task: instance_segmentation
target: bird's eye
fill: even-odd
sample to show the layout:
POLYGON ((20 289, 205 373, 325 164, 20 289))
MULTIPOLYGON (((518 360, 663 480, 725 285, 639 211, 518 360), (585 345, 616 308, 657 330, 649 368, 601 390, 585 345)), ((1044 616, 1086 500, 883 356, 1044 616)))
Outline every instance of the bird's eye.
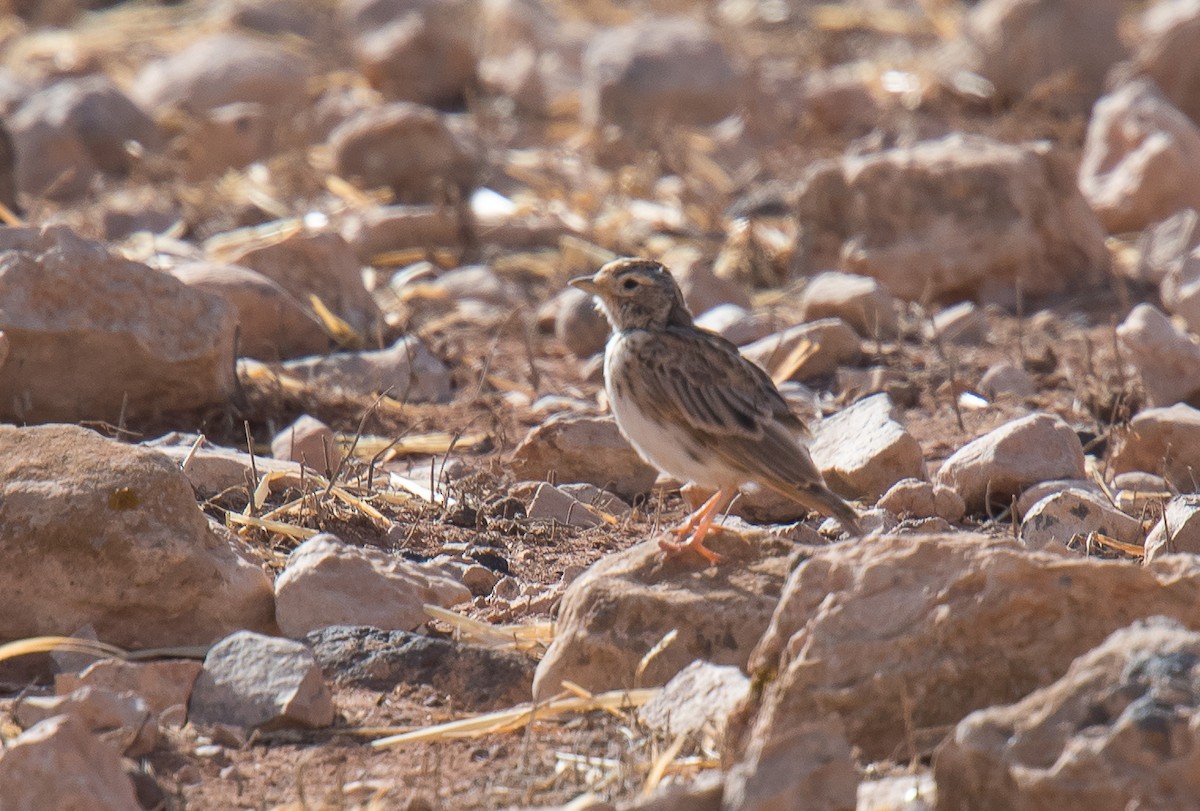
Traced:
POLYGON ((624 290, 630 291, 636 288, 639 283, 636 278, 628 278, 623 282, 622 286, 624 290))

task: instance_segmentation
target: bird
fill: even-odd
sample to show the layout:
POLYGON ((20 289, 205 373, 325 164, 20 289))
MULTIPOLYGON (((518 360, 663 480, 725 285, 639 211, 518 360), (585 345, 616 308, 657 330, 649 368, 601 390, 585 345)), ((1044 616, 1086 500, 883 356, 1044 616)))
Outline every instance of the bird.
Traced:
POLYGON ((572 278, 568 284, 592 295, 612 327, 604 352, 604 384, 610 409, 622 434, 648 463, 678 479, 717 491, 672 531, 676 541, 660 540, 660 548, 673 555, 692 550, 716 566, 723 557, 703 544, 714 523, 744 486, 762 486, 820 513, 833 516, 851 535, 862 535, 857 511, 829 489, 800 438, 808 433, 805 423, 793 414, 769 375, 742 355, 734 343, 696 325, 676 282, 665 265, 650 259, 627 257, 608 262, 593 274, 572 278))

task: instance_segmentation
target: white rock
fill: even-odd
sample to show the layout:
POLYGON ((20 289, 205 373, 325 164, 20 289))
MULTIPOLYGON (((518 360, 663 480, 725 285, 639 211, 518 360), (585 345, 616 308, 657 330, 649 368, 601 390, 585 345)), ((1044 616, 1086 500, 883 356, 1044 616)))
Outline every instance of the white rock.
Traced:
POLYGON ((331 428, 310 415, 303 414, 292 425, 277 434, 271 442, 272 456, 277 459, 299 462, 326 475, 336 469, 342 457, 342 453, 335 434, 331 428))
POLYGON ((327 356, 293 360, 282 364, 285 371, 313 385, 361 396, 374 396, 385 393, 391 398, 404 402, 444 402, 450 398, 450 371, 425 346, 418 338, 411 336, 400 339, 388 349, 335 354, 327 356))
POLYGON ((856 807, 858 779, 842 722, 834 715, 812 717, 789 717, 786 729, 755 730, 742 760, 731 769, 727 779, 722 806, 723 811, 770 811, 801 807, 808 811, 840 811, 856 807), (802 796, 802 806, 795 805, 802 796))
POLYGON ((1079 169, 1079 186, 1105 227, 1112 233, 1139 230, 1183 208, 1200 206, 1200 129, 1183 113, 1170 103, 1152 81, 1142 80, 1129 83, 1098 101, 1090 119, 1079 169))
POLYGON ((1059 416, 1043 413, 1037 413, 1006 423, 965 445, 944 462, 937 475, 936 482, 956 489, 971 512, 984 512, 989 499, 1004 506, 1008 505, 1012 497, 1033 484, 1053 479, 1085 477, 1085 462, 1082 446, 1076 433, 1059 416))
POLYGON ((863 336, 869 338, 888 338, 896 336, 898 325, 895 301, 889 291, 876 280, 869 277, 837 272, 826 272, 818 275, 808 282, 801 295, 799 304, 801 316, 807 321, 828 317, 841 318, 863 336))
POLYGON ((670 679, 658 694, 639 709, 638 718, 641 723, 668 737, 684 734, 692 735, 704 732, 718 741, 724 730, 726 719, 750 690, 750 680, 739 668, 727 665, 716 665, 703 660, 695 660, 670 679))
POLYGON ((60 673, 55 675, 55 690, 58 695, 65 695, 85 686, 94 687, 118 693, 132 693, 144 699, 151 711, 160 716, 175 707, 186 708, 193 685, 202 667, 200 662, 192 660, 161 660, 145 662, 133 662, 116 659, 104 659, 94 663, 80 673, 60 673))
POLYGON ((912 478, 906 478, 897 482, 877 500, 876 506, 886 510, 899 517, 940 517, 949 522, 955 522, 962 519, 966 511, 965 503, 955 490, 943 485, 912 478))
POLYGON ((1003 397, 1024 398, 1033 396, 1037 391, 1036 383, 1032 375, 1021 367, 1005 362, 999 362, 990 366, 978 383, 978 392, 992 401, 1003 397))
POLYGON ((224 724, 237 727, 269 730, 284 727, 325 727, 334 721, 334 707, 329 689, 309 648, 299 642, 240 631, 220 641, 210 649, 192 693, 189 709, 189 722, 202 725, 224 724))
POLYGON ((1035 483, 1020 493, 1016 503, 1017 518, 1022 518, 1039 502, 1047 497, 1066 490, 1082 491, 1100 496, 1103 492, 1097 484, 1089 479, 1057 479, 1035 483))
POLYGON ((813 438, 809 446, 813 458, 832 490, 855 498, 864 497, 874 501, 900 479, 926 477, 926 471, 921 446, 899 421, 890 397, 881 393, 866 398, 813 426, 813 438))
POLYGON ((1183 493, 1195 490, 1200 469, 1200 411, 1185 404, 1180 403, 1169 407, 1147 409, 1140 412, 1131 420, 1129 429, 1120 439, 1111 457, 1112 469, 1116 472, 1139 471, 1159 473, 1183 493))
POLYGON ((91 686, 84 686, 67 695, 26 697, 16 705, 15 716, 18 723, 27 728, 55 716, 70 715, 79 720, 86 730, 109 743, 117 753, 131 757, 139 757, 152 751, 158 739, 158 727, 148 703, 139 696, 129 692, 120 693, 91 686))
POLYGON ((947 343, 965 345, 977 345, 985 342, 988 335, 988 326, 986 316, 983 310, 972 302, 962 302, 937 312, 932 318, 926 333, 931 337, 947 343))
POLYGON ((624 437, 611 417, 560 415, 546 420, 532 429, 513 452, 510 463, 517 478, 568 483, 586 482, 615 492, 623 497, 631 498, 649 490, 658 476, 658 471, 642 459, 624 437))
POLYGON ((601 518, 587 505, 565 492, 548 483, 540 483, 527 510, 528 519, 554 521, 569 526, 584 528, 594 527, 602 523, 601 518))
POLYGON ((271 493, 279 493, 288 488, 299 488, 302 482, 301 467, 294 462, 255 455, 252 460, 248 453, 234 449, 207 445, 203 442, 193 451, 193 446, 200 435, 169 434, 147 442, 145 446, 159 452, 180 467, 198 494, 207 498, 237 487, 246 488, 249 494, 255 487, 253 474, 256 470, 260 479, 271 474, 269 485, 271 493))
POLYGON ((770 317, 752 313, 742 306, 732 303, 724 303, 711 308, 695 319, 696 326, 715 332, 738 346, 743 346, 765 337, 773 332, 770 317))
POLYGON ((1200 66, 1194 44, 1200 33, 1200 3, 1195 0, 1161 0, 1147 5, 1140 21, 1137 46, 1133 61, 1138 73, 1152 78, 1178 108, 1200 124, 1200 66))
MULTIPOLYGON (((1177 261, 1171 263, 1159 286, 1159 296, 1166 311, 1183 319, 1189 331, 1194 334, 1200 331, 1200 249, 1194 249, 1189 253, 1179 257, 1177 261)), ((1195 213, 1191 208, 1184 211, 1195 213)))
POLYGON ((1200 389, 1200 344, 1172 324, 1168 317, 1152 305, 1143 303, 1136 306, 1117 328, 1117 337, 1125 356, 1136 370, 1145 388, 1148 404, 1152 406, 1168 406, 1185 400, 1200 389))
POLYGON ((140 811, 132 781, 125 772, 117 753, 98 738, 90 734, 74 716, 59 715, 35 725, 7 744, 0 760, 0 803, 6 811, 39 811, 43 809, 74 809, 92 811, 140 811))
POLYGON ((471 596, 467 587, 439 571, 436 566, 424 566, 378 550, 348 545, 327 532, 309 539, 291 552, 284 570, 275 581, 276 615, 280 628, 288 637, 301 638, 313 630, 334 625, 367 625, 386 630, 414 630, 429 619, 421 606, 430 603, 446 607, 468 601, 471 596))
POLYGON ((801 381, 831 375, 842 365, 855 365, 862 356, 860 339, 851 327, 839 318, 826 318, 789 328, 760 339, 742 348, 742 354, 768 371, 773 371, 785 364, 793 366, 789 380, 801 381), (804 343, 811 344, 813 350, 802 363, 788 364, 788 362, 804 343))
POLYGON ((1200 495, 1185 495, 1174 498, 1167 504, 1163 517, 1152 529, 1145 541, 1145 561, 1150 562, 1166 554, 1177 553, 1200 554, 1200 495))
MULTIPOLYGON (((1122 512, 1098 495, 1079 490, 1064 490, 1040 500, 1029 510, 1021 524, 1021 541, 1032 549, 1063 549, 1078 535, 1078 543, 1086 539, 1089 533, 1096 532, 1128 544, 1141 545, 1144 535, 1140 521, 1122 512)), ((1083 547, 1077 546, 1078 550, 1083 551, 1083 547)))

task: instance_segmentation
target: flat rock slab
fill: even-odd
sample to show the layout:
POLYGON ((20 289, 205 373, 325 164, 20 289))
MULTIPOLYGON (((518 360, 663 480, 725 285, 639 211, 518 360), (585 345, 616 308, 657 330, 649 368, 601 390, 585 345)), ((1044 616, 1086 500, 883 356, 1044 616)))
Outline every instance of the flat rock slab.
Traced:
POLYGON ((796 547, 791 543, 759 533, 738 534, 722 530, 705 542, 729 560, 714 569, 696 555, 667 556, 652 540, 604 558, 575 580, 564 595, 554 641, 539 665, 534 685, 535 701, 558 694, 562 680, 571 680, 593 691, 662 684, 695 659, 743 667, 769 619, 796 547), (677 637, 650 660, 640 676, 636 673, 641 659, 673 630, 677 637))
POLYGON ((584 482, 610 490, 627 499, 647 492, 658 476, 658 471, 642 459, 621 433, 613 417, 569 416, 555 416, 531 430, 514 451, 511 458, 513 473, 519 478, 550 481, 563 484, 584 482))
POLYGON ((400 684, 425 684, 453 698, 455 705, 480 711, 512 706, 529 700, 536 662, 524 654, 401 631, 386 631, 371 627, 341 625, 312 631, 306 638, 327 679, 335 684, 360 686, 387 693, 400 684))
POLYGON ((874 501, 898 481, 908 478, 924 479, 927 475, 921 445, 900 422, 890 397, 885 392, 867 397, 813 426, 814 437, 810 447, 813 459, 831 489, 849 498, 863 498, 874 501))
POLYGON ((1114 450, 1111 460, 1112 469, 1118 473, 1137 471, 1160 474, 1171 484, 1185 492, 1193 490, 1196 483, 1196 471, 1200 471, 1200 411, 1186 404, 1180 403, 1169 407, 1147 409, 1139 413, 1131 420, 1128 432, 1122 437, 1114 450))

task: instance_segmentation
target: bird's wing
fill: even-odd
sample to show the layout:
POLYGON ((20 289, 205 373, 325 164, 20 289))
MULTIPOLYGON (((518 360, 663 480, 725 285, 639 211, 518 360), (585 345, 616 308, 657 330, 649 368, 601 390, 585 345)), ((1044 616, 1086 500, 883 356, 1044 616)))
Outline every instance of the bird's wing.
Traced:
POLYGON ((767 374, 742 356, 733 344, 714 334, 694 329, 670 329, 654 335, 655 353, 644 354, 644 381, 651 394, 643 408, 657 413, 665 422, 681 422, 699 432, 717 437, 763 438, 771 429, 786 428, 789 432, 801 433, 806 430, 802 421, 793 414, 767 374))

